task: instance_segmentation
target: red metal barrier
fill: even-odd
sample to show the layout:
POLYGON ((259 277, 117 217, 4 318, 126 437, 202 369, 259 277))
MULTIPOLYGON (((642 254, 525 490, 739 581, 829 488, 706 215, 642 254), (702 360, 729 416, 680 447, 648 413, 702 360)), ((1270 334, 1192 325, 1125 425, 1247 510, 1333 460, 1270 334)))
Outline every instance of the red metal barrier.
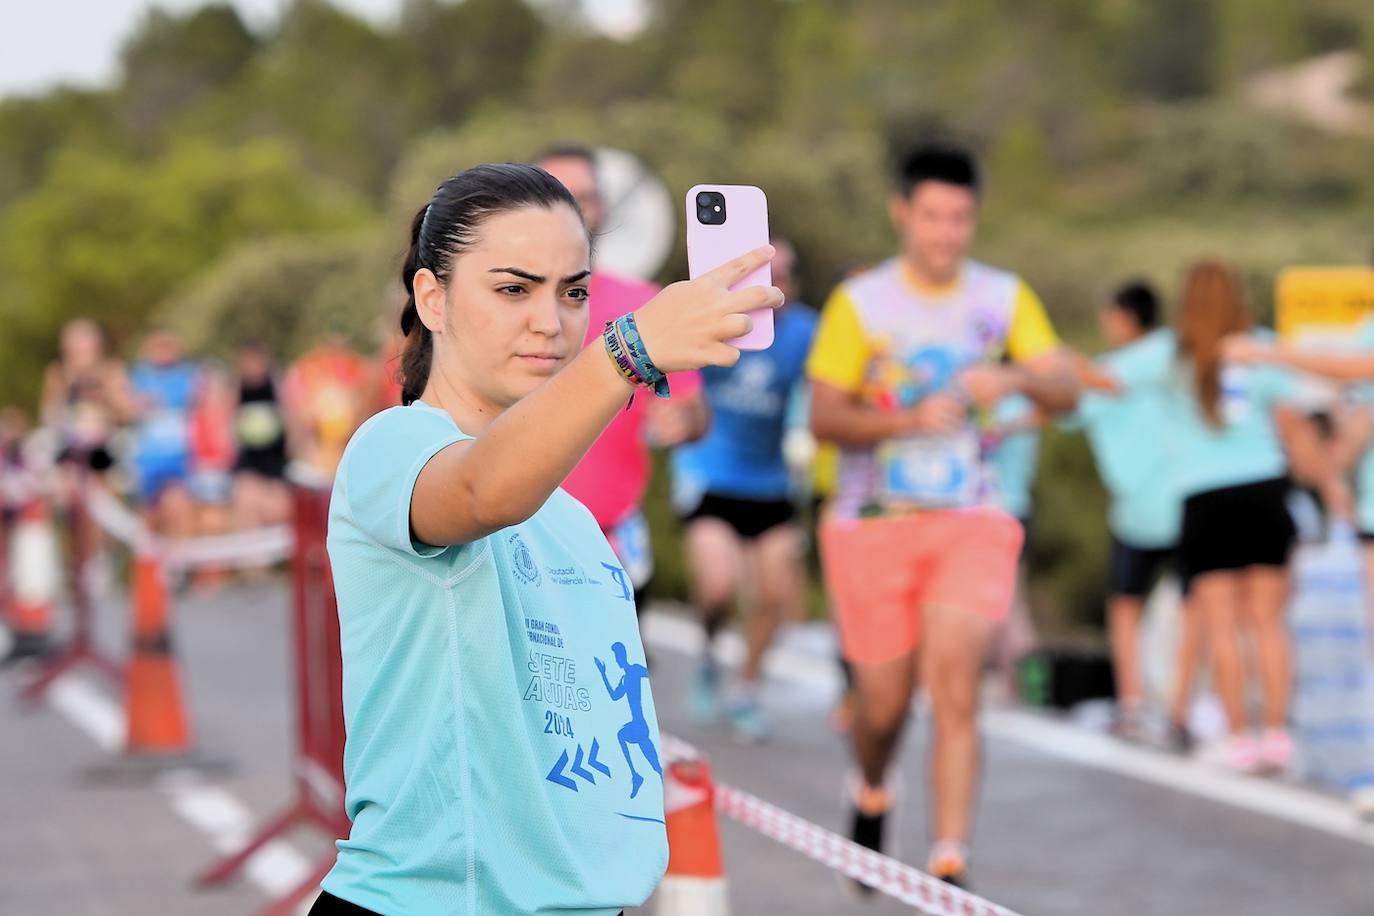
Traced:
MULTIPOLYGON (((337 608, 325 542, 330 492, 294 486, 296 540, 293 559, 294 620, 293 628, 296 674, 297 744, 293 766, 296 798, 291 805, 264 826, 245 847, 212 866, 195 880, 202 887, 223 883, 236 873, 261 847, 299 824, 314 826, 332 837, 346 837, 351 827, 344 810, 342 677, 337 608)), ((332 851, 299 886, 263 911, 263 916, 291 913, 302 900, 312 893, 335 860, 332 851)))
POLYGON ((101 485, 84 474, 79 481, 66 515, 69 531, 70 545, 67 551, 72 611, 72 634, 68 643, 54 656, 46 660, 36 677, 21 691, 20 700, 35 704, 59 677, 78 666, 87 665, 94 667, 117 683, 123 685, 124 669, 97 648, 94 638, 94 610, 89 588, 89 564, 94 554, 95 526, 85 509, 85 496, 87 488, 101 485))

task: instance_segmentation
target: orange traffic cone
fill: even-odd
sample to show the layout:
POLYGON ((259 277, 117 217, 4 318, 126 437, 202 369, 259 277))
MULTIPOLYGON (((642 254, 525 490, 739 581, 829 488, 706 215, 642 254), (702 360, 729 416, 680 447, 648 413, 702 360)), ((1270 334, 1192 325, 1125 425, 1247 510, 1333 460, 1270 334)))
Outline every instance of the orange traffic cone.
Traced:
POLYGON ((168 590, 162 568, 155 558, 140 552, 134 559, 131 576, 132 596, 133 649, 126 673, 127 752, 132 755, 156 756, 183 755, 190 750, 190 732, 183 704, 179 677, 170 639, 168 590))
POLYGON ((714 804, 714 786, 708 764, 702 760, 672 762, 667 768, 665 783, 665 805, 669 858, 666 874, 655 893, 657 916, 729 916, 728 898, 714 804))
POLYGON ((61 567, 59 546, 46 501, 36 497, 26 503, 15 524, 9 546, 8 564, 10 600, 8 623, 14 639, 6 661, 46 655, 52 649, 54 609, 61 583, 61 567))

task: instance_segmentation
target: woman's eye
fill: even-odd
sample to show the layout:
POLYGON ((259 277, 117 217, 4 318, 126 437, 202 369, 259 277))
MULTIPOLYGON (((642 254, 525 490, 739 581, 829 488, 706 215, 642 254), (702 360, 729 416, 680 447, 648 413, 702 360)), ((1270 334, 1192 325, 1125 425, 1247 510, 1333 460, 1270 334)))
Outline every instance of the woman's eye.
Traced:
POLYGON ((588 297, 588 289, 585 287, 575 287, 570 289, 564 294, 573 299, 580 301, 585 301, 588 297))
POLYGON ((513 296, 523 294, 525 290, 523 286, 517 285, 506 285, 508 286, 499 287, 497 291, 503 294, 513 296))

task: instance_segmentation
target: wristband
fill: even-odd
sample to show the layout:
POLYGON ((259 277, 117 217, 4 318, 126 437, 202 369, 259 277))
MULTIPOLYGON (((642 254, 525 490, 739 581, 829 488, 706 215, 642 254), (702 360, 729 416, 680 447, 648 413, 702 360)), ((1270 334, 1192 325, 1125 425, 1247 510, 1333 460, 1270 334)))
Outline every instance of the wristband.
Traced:
POLYGON ((605 348, 610 358, 620 374, 633 384, 640 385, 644 383, 637 373, 632 360, 619 335, 614 322, 608 321, 603 331, 602 337, 605 348))
POLYGON ((670 395, 669 384, 666 375, 656 367, 650 358, 639 334, 633 313, 629 313, 616 320, 615 325, 636 372, 645 386, 651 388, 658 397, 667 399, 670 395))

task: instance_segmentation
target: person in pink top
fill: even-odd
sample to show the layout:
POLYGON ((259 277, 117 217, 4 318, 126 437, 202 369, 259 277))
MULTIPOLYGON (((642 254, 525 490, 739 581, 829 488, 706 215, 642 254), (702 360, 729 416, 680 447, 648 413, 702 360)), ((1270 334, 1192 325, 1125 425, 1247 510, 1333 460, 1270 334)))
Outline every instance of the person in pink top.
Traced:
MULTIPOLYGON (((671 400, 640 396, 609 425, 564 483, 563 488, 590 509, 621 561, 630 580, 620 586, 636 595, 636 607, 643 609, 642 592, 653 572, 648 526, 640 508, 653 472, 649 446, 668 447, 696 440, 706 433, 708 418, 697 373, 670 374, 671 400)), ((537 156, 534 163, 560 181, 576 199, 594 238, 605 230, 606 207, 599 186, 595 156, 589 148, 573 145, 558 145, 537 156)), ((639 308, 658 292, 658 286, 598 269, 594 264, 589 286, 589 319, 585 345, 597 343, 607 322, 639 308)))

